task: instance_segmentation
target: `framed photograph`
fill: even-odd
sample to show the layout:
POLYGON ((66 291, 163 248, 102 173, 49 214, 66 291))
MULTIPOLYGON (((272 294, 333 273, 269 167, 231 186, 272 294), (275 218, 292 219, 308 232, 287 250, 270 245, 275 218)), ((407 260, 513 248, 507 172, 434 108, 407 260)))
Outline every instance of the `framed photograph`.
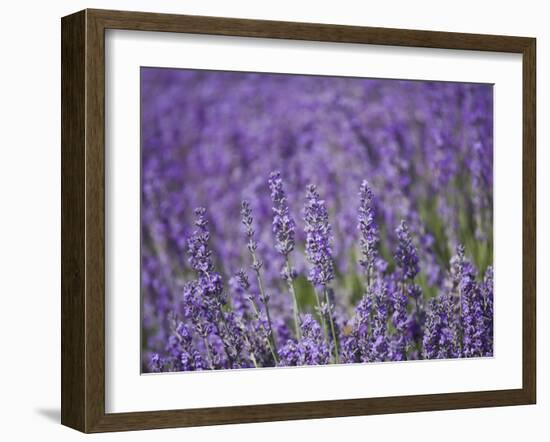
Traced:
POLYGON ((536 401, 535 288, 536 277, 535 38, 98 10, 87 10, 62 18, 62 423, 84 432, 97 432, 530 404, 536 401))

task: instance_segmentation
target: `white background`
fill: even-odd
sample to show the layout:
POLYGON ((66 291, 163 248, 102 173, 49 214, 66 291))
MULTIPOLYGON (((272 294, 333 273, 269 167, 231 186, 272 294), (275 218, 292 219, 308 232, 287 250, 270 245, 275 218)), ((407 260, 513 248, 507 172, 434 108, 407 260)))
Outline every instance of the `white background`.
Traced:
POLYGON ((1 42, 3 55, 0 73, 0 144, 2 151, 0 166, 0 194, 2 205, 0 221, 0 269, 2 304, 0 326, 2 359, 0 365, 1 417, 0 434, 4 440, 38 439, 43 440, 79 440, 85 437, 59 425, 60 366, 60 279, 60 40, 59 17, 85 7, 92 7, 242 17, 472 32, 526 35, 538 37, 538 263, 539 278, 538 285, 538 352, 539 368, 538 406, 410 414, 173 430, 92 436, 97 440, 222 440, 246 440, 279 441, 283 438, 330 440, 336 438, 431 440, 462 441, 468 434, 498 440, 546 440, 550 431, 550 384, 545 373, 550 371, 550 326, 545 312, 550 305, 544 295, 550 288, 550 276, 543 270, 550 255, 550 237, 543 227, 550 221, 550 203, 542 200, 550 179, 541 172, 550 166, 550 154, 542 148, 550 144, 550 131, 544 124, 550 117, 550 85, 542 79, 550 77, 550 30, 547 25, 548 12, 541 1, 503 2, 460 1, 446 4, 434 1, 369 3, 342 0, 327 3, 287 1, 265 2, 193 0, 185 2, 155 1, 65 1, 31 2, 23 0, 4 4, 1 42))
POLYGON ((108 31, 106 45, 106 304, 106 412, 121 412, 340 399, 521 388, 521 366, 522 220, 521 171, 522 113, 522 68, 520 55, 311 42, 277 41, 266 39, 233 38, 119 31, 108 31), (319 74, 369 77, 469 81, 494 83, 494 138, 496 147, 494 160, 495 274, 495 357, 441 361, 298 368, 201 372, 141 376, 138 369, 140 330, 139 290, 140 204, 139 108, 140 66, 182 67, 208 69, 319 74))

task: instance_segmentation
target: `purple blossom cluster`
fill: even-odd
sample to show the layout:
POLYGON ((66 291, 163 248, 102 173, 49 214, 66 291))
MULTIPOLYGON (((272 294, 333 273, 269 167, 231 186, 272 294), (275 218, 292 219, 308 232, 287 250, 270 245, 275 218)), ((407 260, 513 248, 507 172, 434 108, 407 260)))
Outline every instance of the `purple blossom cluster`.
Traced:
POLYGON ((387 80, 141 68, 142 187, 142 371, 157 372, 354 363, 493 356, 492 184, 492 86, 477 84, 387 80))

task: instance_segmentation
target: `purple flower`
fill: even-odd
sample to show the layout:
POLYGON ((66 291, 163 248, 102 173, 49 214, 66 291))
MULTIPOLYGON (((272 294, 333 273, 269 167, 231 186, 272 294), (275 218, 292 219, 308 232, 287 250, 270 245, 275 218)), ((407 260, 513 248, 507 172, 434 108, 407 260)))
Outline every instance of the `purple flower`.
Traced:
POLYGON ((150 358, 149 367, 150 372, 155 373, 162 372, 164 367, 164 362, 160 357, 158 353, 154 353, 150 358))
POLYGON ((254 237, 255 233, 253 226, 253 220, 252 213, 249 202, 245 200, 241 205, 241 221, 245 228, 245 232, 247 240, 247 247, 249 251, 253 258, 252 268, 256 271, 260 270, 263 264, 262 261, 257 258, 256 249, 257 251, 258 244, 254 237))
POLYGON ((221 275, 214 270, 212 258, 212 253, 208 245, 210 234, 208 228, 208 222, 205 216, 206 212, 204 208, 199 208, 195 210, 196 219, 195 223, 196 229, 188 242, 188 259, 191 266, 197 273, 197 285, 204 307, 216 315, 216 310, 221 310, 222 306, 227 302, 223 290, 223 281, 221 275))
POLYGON ((378 361, 386 361, 389 355, 389 350, 387 330, 389 315, 389 304, 390 302, 387 285, 382 279, 378 279, 374 288, 374 314, 372 326, 370 354, 371 360, 378 361))
POLYGON ((331 241, 332 239, 331 227, 328 221, 328 215, 324 200, 321 200, 315 185, 308 185, 307 190, 305 211, 306 255, 311 265, 311 267, 308 278, 312 284, 325 287, 334 279, 334 269, 332 257, 331 241))
POLYGON ((453 314, 452 302, 450 298, 447 294, 442 294, 438 296, 430 299, 423 339, 423 357, 426 359, 441 359, 458 357, 455 341, 455 337, 453 328, 453 324, 456 319, 453 314))
POLYGON ((187 305, 192 309, 189 313, 193 314, 192 320, 195 324, 198 334, 203 337, 204 344, 210 354, 211 362, 218 359, 223 366, 228 365, 228 369, 243 366, 243 362, 241 353, 244 346, 243 339, 239 332, 239 328, 235 323, 233 313, 224 311, 224 307, 226 303, 226 297, 223 290, 223 281, 221 275, 215 272, 208 243, 210 236, 208 229, 208 223, 205 217, 205 209, 199 208, 195 210, 196 219, 195 224, 196 228, 188 243, 189 261, 192 267, 197 273, 196 283, 188 285, 184 295, 188 297, 187 305), (220 351, 211 347, 210 339, 213 335, 217 336, 221 341, 226 360, 224 361, 220 351))
POLYGON ((271 192, 272 205, 273 214, 272 229, 275 236, 277 250, 284 256, 288 256, 295 246, 295 223, 290 213, 281 177, 280 172, 272 172, 268 181, 271 192))
POLYGON ((377 278, 360 301, 356 307, 354 316, 351 322, 348 326, 350 330, 344 338, 342 344, 343 360, 346 362, 363 362, 384 361, 389 359, 390 341, 388 333, 388 325, 391 301, 386 282, 381 278, 377 278))
POLYGON ((462 356, 467 357, 483 356, 484 350, 483 335, 484 329, 484 302, 481 289, 476 279, 476 269, 465 257, 464 246, 459 246, 457 249, 459 276, 459 286, 462 333, 462 356))
POLYGON ((248 291, 250 288, 250 283, 248 277, 243 269, 239 270, 235 276, 237 282, 243 291, 248 291))
POLYGON ((300 325, 302 332, 302 337, 297 342, 290 340, 284 345, 280 351, 281 359, 280 364, 284 366, 319 365, 328 364, 330 355, 328 347, 323 338, 320 325, 316 322, 312 315, 305 314, 300 316, 300 325))
POLYGON ((454 309, 458 319, 451 325, 454 332, 458 356, 463 357, 472 357, 491 356, 493 351, 493 336, 492 277, 492 267, 488 267, 483 281, 477 281, 477 268, 465 257, 465 249, 461 244, 457 249, 456 255, 451 259, 450 275, 452 283, 452 288, 456 302, 454 309))
POLYGON ((331 290, 327 287, 334 278, 334 269, 331 246, 332 236, 331 227, 328 221, 328 214, 324 200, 321 200, 315 185, 308 185, 307 189, 304 215, 306 238, 306 256, 311 265, 307 279, 315 286, 321 286, 324 297, 323 302, 315 289, 318 313, 321 317, 326 340, 328 340, 329 332, 329 326, 335 362, 339 363, 339 342, 332 311, 332 301, 330 297, 331 290))
POLYGON ((483 334, 484 344, 483 356, 493 356, 493 319, 494 315, 493 300, 493 266, 488 266, 486 270, 482 286, 482 291, 484 303, 483 313, 484 311, 484 330, 483 334))
POLYGON ((297 277, 295 269, 291 266, 289 254, 294 249, 295 243, 295 223, 290 213, 282 183, 281 177, 279 172, 272 172, 268 181, 271 192, 272 207, 273 215, 272 228, 276 241, 276 248, 284 257, 284 264, 281 275, 286 282, 292 299, 293 305, 292 309, 293 315, 295 332, 298 339, 301 337, 301 330, 299 324, 299 310, 296 292, 294 285, 294 279, 297 277))
POLYGON ((168 340, 166 350, 169 356, 162 362, 163 366, 162 371, 188 371, 199 370, 212 367, 207 367, 193 341, 192 333, 188 326, 183 322, 179 320, 172 314, 170 319, 171 325, 171 334, 168 340))
POLYGON ((396 264, 400 268, 404 279, 414 279, 419 271, 419 261, 415 246, 413 244, 408 227, 405 221, 403 219, 396 231, 398 242, 397 248, 394 257, 396 264))
POLYGON ((394 283, 391 298, 393 313, 391 318, 393 327, 395 331, 392 336, 389 352, 391 360, 397 361, 406 360, 411 344, 411 337, 409 334, 411 319, 407 309, 409 300, 405 291, 397 287, 394 283))
POLYGON ((210 234, 208 230, 208 222, 205 216, 206 212, 206 208, 197 208, 195 211, 195 223, 196 229, 188 242, 188 260, 191 267, 201 275, 206 275, 212 272, 213 266, 211 255, 211 252, 208 247, 208 243, 210 238, 210 234))
MULTIPOLYGON (((251 266, 255 273, 260 297, 265 313, 267 325, 266 331, 268 344, 275 363, 278 362, 278 351, 276 341, 273 335, 273 328, 268 304, 270 297, 264 286, 260 271, 262 267, 262 262, 258 258, 256 253, 257 243, 254 238, 253 219, 249 203, 243 200, 241 207, 241 219, 242 223, 245 227, 245 231, 247 239, 247 246, 252 258, 252 264, 251 266)), ((241 281, 241 286, 247 290, 250 286, 245 274, 242 270, 237 275, 238 280, 241 281)), ((256 307, 259 316, 261 308, 256 307)))
POLYGON ((249 294, 248 289, 243 287, 247 283, 249 284, 247 275, 241 270, 238 274, 231 278, 230 277, 229 283, 231 294, 231 305, 234 312, 240 317, 246 319, 250 318, 249 294), (241 272, 243 273, 244 281, 238 277, 241 272))
POLYGON ((368 362, 371 360, 370 331, 373 304, 371 295, 365 295, 358 304, 355 309, 355 315, 352 322, 349 326, 351 329, 348 336, 344 339, 342 344, 344 357, 345 362, 368 362))
POLYGON ((365 179, 361 185, 359 194, 360 196, 360 201, 358 221, 358 228, 360 232, 360 244, 362 256, 359 262, 365 271, 369 285, 373 274, 378 253, 377 247, 379 240, 378 231, 374 217, 373 193, 367 181, 365 179))

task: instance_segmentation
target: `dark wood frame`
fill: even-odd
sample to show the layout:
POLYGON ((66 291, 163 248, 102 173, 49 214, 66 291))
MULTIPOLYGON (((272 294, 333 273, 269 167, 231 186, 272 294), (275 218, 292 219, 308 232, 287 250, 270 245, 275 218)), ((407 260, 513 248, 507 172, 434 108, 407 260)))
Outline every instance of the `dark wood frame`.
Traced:
POLYGON ((62 295, 62 397, 61 420, 63 424, 85 432, 96 432, 332 417, 527 404, 534 404, 536 400, 536 252, 536 42, 534 38, 315 24, 99 10, 84 10, 62 19, 62 295), (519 53, 523 58, 523 385, 520 389, 341 400, 181 410, 107 414, 105 410, 105 278, 104 261, 105 239, 105 134, 104 33, 106 29, 157 31, 318 41, 519 53))

